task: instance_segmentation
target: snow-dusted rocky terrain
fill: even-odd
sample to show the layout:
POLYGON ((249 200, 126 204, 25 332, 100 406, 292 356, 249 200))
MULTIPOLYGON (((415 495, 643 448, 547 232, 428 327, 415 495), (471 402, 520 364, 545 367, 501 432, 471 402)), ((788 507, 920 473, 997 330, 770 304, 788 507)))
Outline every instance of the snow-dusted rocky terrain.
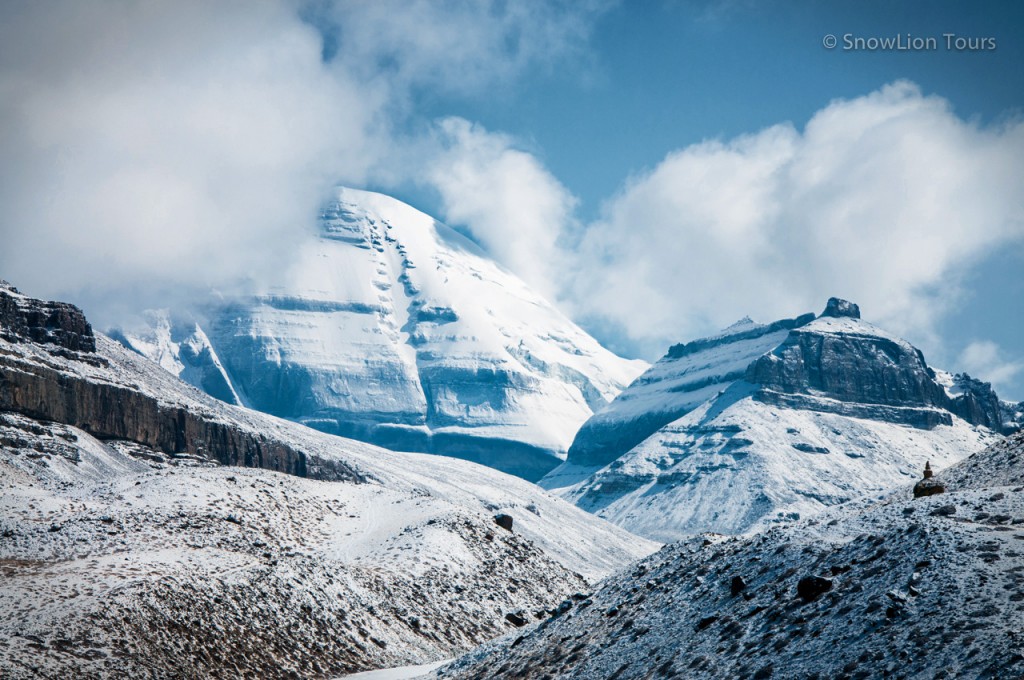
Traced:
POLYGON ((563 460, 577 429, 647 367, 644 362, 623 360, 606 350, 514 275, 500 267, 464 236, 405 204, 381 194, 344 189, 322 215, 320 237, 303 245, 293 267, 266 288, 241 301, 153 314, 148 329, 121 329, 116 335, 122 342, 214 396, 330 432, 396 449, 441 453, 470 459, 534 480, 563 460))
POLYGON ((222 403, 105 336, 93 333, 79 311, 71 306, 35 301, 0 285, 0 631, 0 677, 330 677, 360 670, 430 662, 450 657, 554 607, 566 597, 658 547, 597 519, 524 481, 473 463, 434 455, 399 453, 315 431, 295 423, 222 403), (511 532, 495 523, 502 513, 513 519, 511 532))
POLYGON ((632 531, 664 542, 706 531, 737 534, 767 523, 797 518, 857 497, 884 490, 916 478, 927 461, 943 468, 980 449, 1016 426, 1013 405, 1001 403, 986 383, 933 371, 913 345, 859 318, 857 306, 833 298, 820 318, 811 314, 762 326, 746 320, 718 336, 677 346, 579 430, 566 462, 539 482, 582 507, 632 531))
POLYGON ((1018 678, 1024 676, 1024 435, 1016 434, 940 474, 948 492, 914 500, 910 486, 825 511, 821 515, 745 537, 704 536, 673 544, 603 583, 583 601, 569 600, 559 616, 484 646, 439 671, 432 677, 465 678, 635 679, 640 678, 1018 678))

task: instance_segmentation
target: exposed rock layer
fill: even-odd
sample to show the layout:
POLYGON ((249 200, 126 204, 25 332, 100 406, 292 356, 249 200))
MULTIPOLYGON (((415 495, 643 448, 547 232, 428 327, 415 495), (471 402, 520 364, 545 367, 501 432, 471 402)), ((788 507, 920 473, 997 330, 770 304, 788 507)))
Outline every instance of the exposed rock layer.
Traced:
POLYGON ((42 301, 23 296, 7 282, 0 280, 0 337, 14 341, 19 339, 54 345, 76 352, 95 352, 95 340, 92 329, 80 309, 67 303, 42 301))
POLYGON ((305 477, 358 480, 362 476, 339 461, 313 460, 287 443, 239 429, 209 413, 164 402, 133 388, 129 380, 119 384, 111 379, 96 380, 65 369, 61 361, 47 360, 47 355, 100 368, 109 366, 109 360, 96 353, 97 340, 82 312, 71 304, 41 302, 0 288, 0 335, 11 344, 0 354, 0 409, 78 427, 101 439, 129 440, 165 453, 186 453, 205 457, 222 464, 265 468, 305 477))

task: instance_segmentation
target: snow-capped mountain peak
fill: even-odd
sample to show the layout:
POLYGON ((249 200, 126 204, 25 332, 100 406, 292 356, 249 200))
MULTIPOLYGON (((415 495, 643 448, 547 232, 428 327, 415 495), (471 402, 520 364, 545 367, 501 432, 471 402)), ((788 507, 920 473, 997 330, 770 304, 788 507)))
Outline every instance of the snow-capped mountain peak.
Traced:
MULTIPOLYGON (((580 425, 646 368, 646 363, 621 359, 605 349, 513 274, 498 265, 466 237, 397 199, 367 191, 342 189, 321 214, 319 238, 299 244, 295 265, 246 299, 204 308, 196 317, 210 320, 183 335, 207 338, 211 360, 189 372, 187 359, 177 355, 181 377, 207 389, 201 377, 221 373, 212 360, 221 366, 229 388, 220 391, 248 406, 334 433, 401 450, 432 452, 464 457, 535 480, 560 462, 580 425)), ((142 334, 122 331, 118 335, 129 347, 154 358, 155 346, 142 334)), ((162 362, 174 371, 173 358, 162 362)), ((190 310, 174 310, 185 317, 190 310)))
POLYGON ((742 533, 765 523, 791 519, 917 478, 927 460, 940 469, 983 447, 1017 424, 988 385, 963 376, 949 382, 958 388, 953 393, 914 345, 864 320, 857 305, 833 297, 820 316, 809 314, 764 325, 747 325, 712 337, 676 346, 579 430, 565 463, 540 482, 583 507, 643 535, 666 541, 701 532, 742 533))

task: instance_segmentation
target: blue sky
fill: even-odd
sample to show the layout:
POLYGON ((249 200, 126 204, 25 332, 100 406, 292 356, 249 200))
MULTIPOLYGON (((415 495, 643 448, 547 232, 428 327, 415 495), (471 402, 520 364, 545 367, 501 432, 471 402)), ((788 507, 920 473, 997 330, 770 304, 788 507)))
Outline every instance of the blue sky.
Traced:
POLYGON ((4 3, 0 20, 0 273, 31 294, 75 301, 103 328, 144 307, 183 305, 214 288, 228 295, 264 282, 316 228, 317 209, 337 183, 389 192, 463 230, 614 350, 655 359, 671 344, 709 334, 746 315, 764 321, 820 309, 831 294, 860 302, 865 316, 919 344, 933 364, 994 380, 1003 395, 1024 400, 1024 117, 1024 5, 1016 2, 756 2, 750 1, 540 2, 416 0, 200 1, 55 0, 47 3, 4 3), (934 37, 939 49, 926 51, 844 51, 843 35, 863 38, 934 37), (945 49, 943 34, 995 40, 996 48, 972 52, 945 49), (835 50, 822 46, 829 33, 841 43, 835 50))
MULTIPOLYGON (((575 212, 584 222, 598 218, 602 204, 620 190, 627 177, 654 167, 670 152, 709 139, 728 139, 789 120, 799 128, 832 100, 856 98, 902 78, 916 83, 924 93, 944 97, 959 118, 988 127, 1021 116, 1024 98, 1024 5, 1012 2, 877 2, 621 3, 597 19, 585 50, 560 64, 537 66, 515 86, 486 96, 450 97, 422 94, 421 115, 430 118, 457 115, 510 134, 535 155, 579 201, 575 212), (823 48, 822 39, 826 35, 866 37, 910 36, 936 39, 940 49, 932 51, 853 51, 823 48), (993 37, 997 46, 993 52, 945 50, 945 33, 963 37, 993 37)), ((1014 398, 1024 398, 1024 370, 1012 368, 1024 359, 1024 250, 1019 241, 971 265, 959 302, 937 318, 934 330, 942 342, 917 337, 937 363, 957 369, 959 353, 973 341, 997 343, 1003 391, 1014 398)), ((653 347, 630 341, 613 327, 591 322, 590 330, 622 352, 652 356, 653 347)), ((406 189, 405 197, 437 215, 445 212, 433 191, 421 188, 406 189)), ((724 292, 709 290, 694 293, 714 296, 724 292)), ((968 368, 993 370, 976 362, 968 368)))
POLYGON ((438 97, 421 92, 420 113, 427 118, 458 115, 513 134, 534 147, 554 174, 581 199, 583 216, 595 216, 601 201, 616 191, 628 173, 655 165, 670 151, 708 138, 728 138, 784 121, 802 124, 832 99, 857 97, 903 77, 951 101, 960 116, 989 122, 1020 113, 1024 99, 1024 4, 1013 2, 685 2, 620 3, 598 19, 585 53, 563 64, 539 66, 512 88, 466 97, 438 97), (846 52, 822 48, 824 34, 941 36, 946 33, 997 38, 997 50, 990 52, 846 52))

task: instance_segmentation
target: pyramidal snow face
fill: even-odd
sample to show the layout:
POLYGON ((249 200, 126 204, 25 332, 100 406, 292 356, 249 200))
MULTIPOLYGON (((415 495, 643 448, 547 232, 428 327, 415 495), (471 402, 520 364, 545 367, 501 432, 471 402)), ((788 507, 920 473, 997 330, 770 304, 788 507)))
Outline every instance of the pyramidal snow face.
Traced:
POLYGON ((561 462, 578 428, 647 367, 643 362, 624 360, 607 351, 514 275, 501 268, 464 236, 405 204, 381 194, 343 189, 321 215, 321 238, 304 244, 295 264, 277 283, 241 301, 192 314, 190 309, 154 315, 149 330, 117 333, 119 340, 213 395, 327 431, 400 450, 431 452, 470 459, 534 480, 561 462))
POLYGON ((858 306, 833 298, 822 315, 809 314, 768 324, 740 323, 717 336, 676 346, 579 430, 566 462, 539 482, 576 504, 639 534, 666 541, 701 532, 742 533, 768 522, 787 520, 919 478, 927 461, 941 469, 984 447, 1004 432, 1015 429, 1019 406, 1001 402, 987 383, 934 371, 913 345, 861 319, 858 306))

